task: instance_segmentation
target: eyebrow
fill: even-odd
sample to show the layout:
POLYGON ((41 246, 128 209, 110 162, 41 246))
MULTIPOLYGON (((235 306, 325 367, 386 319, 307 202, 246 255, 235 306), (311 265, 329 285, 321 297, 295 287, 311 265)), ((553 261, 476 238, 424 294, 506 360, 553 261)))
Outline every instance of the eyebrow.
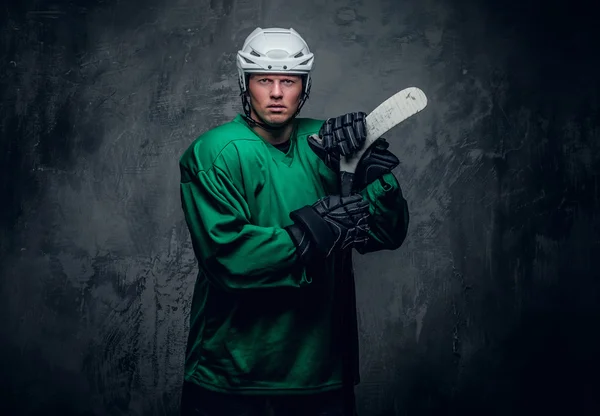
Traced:
POLYGON ((262 74, 254 73, 253 76, 257 78, 261 78, 278 77, 291 79, 295 79, 300 78, 300 76, 295 74, 262 74))

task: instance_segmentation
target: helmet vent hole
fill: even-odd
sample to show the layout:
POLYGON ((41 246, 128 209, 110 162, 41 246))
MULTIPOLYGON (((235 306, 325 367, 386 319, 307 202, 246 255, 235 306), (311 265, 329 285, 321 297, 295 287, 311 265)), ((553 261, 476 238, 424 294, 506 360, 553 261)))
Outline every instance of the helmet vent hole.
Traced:
POLYGON ((303 52, 300 52, 295 55, 294 54, 294 58, 298 58, 304 56, 303 52))
POLYGON ((254 56, 260 57, 260 53, 259 55, 255 50, 253 50, 249 53, 254 56))

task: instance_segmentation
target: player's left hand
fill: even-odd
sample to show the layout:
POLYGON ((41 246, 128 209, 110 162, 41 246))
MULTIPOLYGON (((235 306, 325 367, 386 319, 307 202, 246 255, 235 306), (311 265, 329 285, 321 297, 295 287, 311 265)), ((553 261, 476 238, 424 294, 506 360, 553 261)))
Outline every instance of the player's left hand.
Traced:
POLYGON ((353 190, 358 193, 369 184, 395 169, 399 165, 400 161, 392 152, 388 150, 389 144, 382 136, 374 142, 365 152, 362 156, 358 164, 354 174, 353 185, 353 190))
POLYGON ((324 162, 327 166, 335 172, 339 172, 341 157, 351 156, 363 147, 365 143, 367 134, 366 129, 366 113, 362 112, 352 112, 336 117, 327 119, 323 124, 319 132, 318 136, 309 136, 308 141, 311 148, 324 162))

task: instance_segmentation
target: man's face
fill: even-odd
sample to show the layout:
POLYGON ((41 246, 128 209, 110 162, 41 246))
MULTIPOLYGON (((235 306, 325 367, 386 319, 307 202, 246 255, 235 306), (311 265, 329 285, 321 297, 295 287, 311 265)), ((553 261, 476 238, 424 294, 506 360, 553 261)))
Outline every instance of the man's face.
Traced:
POLYGON ((253 116, 257 114, 264 120, 273 125, 281 124, 285 122, 294 115, 298 107, 303 88, 301 76, 297 75, 265 74, 250 74, 248 85, 248 90, 253 109, 253 116))

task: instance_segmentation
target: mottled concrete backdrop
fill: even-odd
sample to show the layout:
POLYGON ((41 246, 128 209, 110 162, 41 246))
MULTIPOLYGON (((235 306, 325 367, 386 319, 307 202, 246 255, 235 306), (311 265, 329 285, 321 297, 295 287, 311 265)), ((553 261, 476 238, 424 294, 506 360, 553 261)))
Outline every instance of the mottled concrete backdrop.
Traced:
POLYGON ((258 25, 292 27, 305 36, 316 55, 313 93, 302 115, 325 117, 358 110, 368 111, 400 88, 414 85, 423 88, 431 102, 427 110, 387 136, 403 164, 396 171, 408 199, 412 217, 408 239, 400 250, 356 257, 363 382, 357 390, 361 416, 416 415, 600 415, 598 372, 600 301, 599 264, 599 57, 595 15, 582 1, 556 2, 401 0, 173 0, 22 1, 2 2, 1 48, 0 249, 0 413, 14 415, 176 415, 189 308, 196 267, 179 203, 177 158, 202 131, 230 119, 241 109, 233 57, 246 36, 258 25))

